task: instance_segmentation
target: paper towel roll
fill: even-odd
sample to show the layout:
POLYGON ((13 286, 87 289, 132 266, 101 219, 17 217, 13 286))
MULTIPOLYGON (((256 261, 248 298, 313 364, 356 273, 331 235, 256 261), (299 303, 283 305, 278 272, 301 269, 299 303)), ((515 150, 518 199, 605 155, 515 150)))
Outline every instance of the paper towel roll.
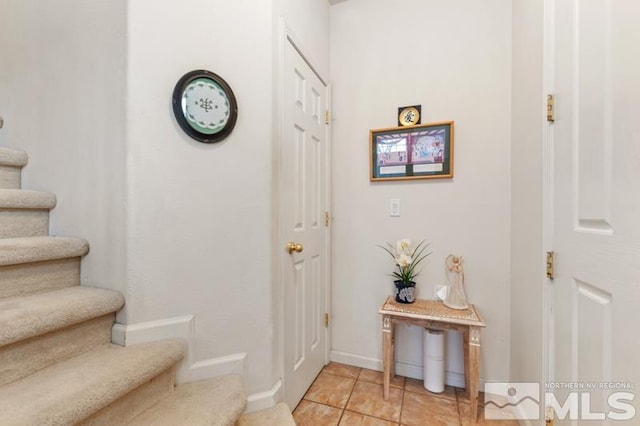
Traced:
POLYGON ((423 364, 424 368, 424 385, 427 390, 436 393, 440 393, 444 391, 444 378, 445 374, 444 367, 444 332, 441 330, 433 330, 425 329, 423 342, 424 344, 423 350, 424 360, 423 364))
POLYGON ((424 384, 425 388, 431 392, 436 393, 442 393, 445 387, 444 382, 445 377, 444 362, 443 360, 433 360, 427 358, 425 361, 426 374, 424 384))
POLYGON ((426 357, 433 359, 444 360, 444 331, 440 330, 436 330, 424 329, 424 353, 426 357))

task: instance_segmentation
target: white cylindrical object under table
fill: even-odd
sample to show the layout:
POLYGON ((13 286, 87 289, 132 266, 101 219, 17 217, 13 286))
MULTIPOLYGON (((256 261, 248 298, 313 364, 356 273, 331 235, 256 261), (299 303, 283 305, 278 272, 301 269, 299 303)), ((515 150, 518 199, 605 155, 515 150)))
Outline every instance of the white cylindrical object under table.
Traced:
POLYGON ((440 393, 444 391, 445 372, 444 365, 444 331, 440 330, 433 330, 424 328, 423 348, 424 384, 425 388, 431 392, 440 393))

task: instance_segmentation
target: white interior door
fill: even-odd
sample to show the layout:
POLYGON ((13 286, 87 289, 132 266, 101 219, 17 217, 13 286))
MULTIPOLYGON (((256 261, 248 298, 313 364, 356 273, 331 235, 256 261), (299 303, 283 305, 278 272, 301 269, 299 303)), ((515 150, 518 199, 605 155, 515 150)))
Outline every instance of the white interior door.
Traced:
POLYGON ((283 71, 284 96, 283 103, 282 160, 283 200, 281 205, 284 242, 282 249, 285 254, 284 279, 284 400, 293 410, 327 361, 327 330, 324 324, 324 316, 327 311, 328 228, 325 224, 325 214, 327 207, 328 126, 325 122, 325 112, 327 108, 327 88, 288 39, 286 43, 283 71), (300 244, 299 251, 289 253, 285 246, 289 243, 300 244))
MULTIPOLYGON (((550 349, 549 364, 552 382, 578 383, 577 392, 562 390, 553 392, 559 403, 566 404, 569 397, 575 399, 563 408, 569 409, 557 423, 588 424, 609 424, 612 406, 606 398, 618 390, 591 388, 591 383, 630 382, 640 386, 640 308, 640 48, 640 2, 611 0, 551 0, 554 22, 551 29, 554 39, 556 118, 551 130, 552 247, 556 254, 556 279, 549 282, 552 314, 548 345, 550 349)), ((628 424, 640 424, 640 413, 628 424)))

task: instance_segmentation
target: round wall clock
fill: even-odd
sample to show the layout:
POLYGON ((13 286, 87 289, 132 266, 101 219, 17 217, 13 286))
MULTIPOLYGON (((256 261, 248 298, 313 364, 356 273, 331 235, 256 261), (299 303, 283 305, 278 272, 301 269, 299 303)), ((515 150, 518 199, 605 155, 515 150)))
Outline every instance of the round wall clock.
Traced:
POLYGON ((233 92, 224 79, 212 72, 205 70, 196 70, 185 74, 177 83, 174 90, 172 100, 174 114, 180 127, 192 138, 203 143, 212 143, 220 141, 228 136, 234 128, 237 118, 237 103, 233 92))
POLYGON ((420 116, 420 112, 417 108, 413 107, 407 107, 402 109, 399 113, 398 120, 401 126, 410 126, 419 123, 420 116))

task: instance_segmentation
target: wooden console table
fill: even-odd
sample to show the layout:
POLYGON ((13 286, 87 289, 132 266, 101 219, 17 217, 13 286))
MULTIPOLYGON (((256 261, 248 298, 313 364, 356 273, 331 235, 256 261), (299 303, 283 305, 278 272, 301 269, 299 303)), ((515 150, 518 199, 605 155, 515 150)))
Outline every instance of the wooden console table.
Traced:
POLYGON ((395 303, 394 296, 389 296, 378 312, 382 315, 383 347, 383 373, 384 395, 385 400, 389 398, 390 379, 395 375, 395 325, 400 323, 438 330, 457 330, 463 332, 466 389, 469 394, 471 423, 475 424, 477 420, 480 346, 480 330, 485 327, 485 324, 474 306, 470 304, 467 310, 459 310, 448 308, 441 302, 430 300, 418 299, 412 304, 395 303))

